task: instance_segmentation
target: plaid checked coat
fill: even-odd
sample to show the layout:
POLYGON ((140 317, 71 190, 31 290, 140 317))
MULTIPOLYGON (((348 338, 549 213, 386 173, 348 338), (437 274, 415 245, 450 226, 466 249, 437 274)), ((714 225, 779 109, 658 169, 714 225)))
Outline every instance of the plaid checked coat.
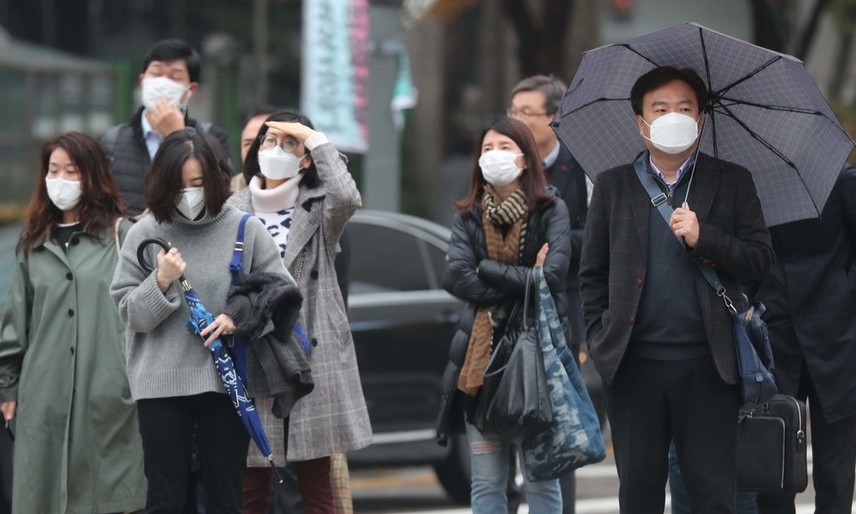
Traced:
MULTIPOLYGON (((343 160, 332 144, 326 143, 315 148, 311 154, 322 184, 317 188, 300 187, 293 214, 292 224, 288 237, 284 264, 296 281, 304 299, 299 321, 313 344, 310 361, 315 390, 297 402, 290 415, 287 459, 296 461, 313 459, 358 449, 371 444, 372 432, 359 375, 354 345, 334 265, 338 242, 346 223, 361 203, 361 197, 343 160)), ((227 203, 253 214, 249 188, 246 187, 228 199, 227 203)), ((271 439, 278 439, 268 431, 271 439)), ((275 447, 280 445, 272 440, 275 447)))
MULTIPOLYGON (((611 384, 632 336, 635 317, 645 283, 648 258, 651 200, 630 164, 598 173, 589 209, 581 258, 580 289, 586 326, 586 340, 593 362, 606 383, 611 384)), ((751 175, 745 168, 701 154, 698 158, 688 202, 700 221, 699 240, 688 256, 712 264, 730 296, 737 304, 743 285, 761 282, 771 268, 774 258, 770 237, 751 175)), ((726 383, 737 384, 738 376, 730 319, 722 301, 699 272, 694 280, 708 342, 719 375, 726 383)), ((664 306, 663 316, 668 317, 668 306, 664 306)), ((642 158, 648 159, 647 151, 642 158)))

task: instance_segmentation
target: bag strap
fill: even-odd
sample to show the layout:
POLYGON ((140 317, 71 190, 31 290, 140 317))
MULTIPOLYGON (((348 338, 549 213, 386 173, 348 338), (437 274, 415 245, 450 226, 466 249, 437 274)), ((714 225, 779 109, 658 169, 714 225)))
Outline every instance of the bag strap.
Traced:
MULTIPOLYGON (((670 203, 671 195, 668 195, 662 191, 656 182, 652 174, 645 170, 644 158, 640 158, 635 161, 633 166, 636 174, 651 199, 651 204, 656 208, 667 225, 674 210, 670 203)), ((698 268, 708 283, 722 300, 729 312, 736 315, 737 311, 732 301, 726 294, 726 289, 723 285, 716 271, 710 266, 701 262, 696 259, 690 259, 698 268)), ((679 243, 683 246, 683 241, 680 237, 676 236, 679 243)))
POLYGON ((239 222, 237 234, 232 257, 229 267, 231 275, 231 284, 233 287, 236 283, 242 270, 242 258, 244 249, 245 227, 247 221, 251 215, 245 212, 239 222))
MULTIPOLYGON (((234 286, 242 270, 242 259, 244 248, 245 228, 247 220, 251 217, 251 214, 245 212, 239 222, 237 234, 232 257, 229 267, 231 275, 231 285, 234 286)), ((306 355, 311 354, 312 346, 308 337, 299 322, 295 322, 293 331, 304 351, 306 355)))
POLYGON ((115 219, 114 230, 115 246, 117 254, 117 257, 121 258, 121 254, 120 229, 120 225, 124 218, 122 217, 117 217, 116 221, 115 219))

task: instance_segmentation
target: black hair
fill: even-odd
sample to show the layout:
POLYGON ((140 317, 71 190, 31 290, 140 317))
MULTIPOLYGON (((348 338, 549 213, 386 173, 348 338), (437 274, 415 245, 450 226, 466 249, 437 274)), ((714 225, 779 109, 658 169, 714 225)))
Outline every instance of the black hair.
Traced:
POLYGON ((146 177, 145 194, 147 206, 158 222, 170 222, 179 195, 182 188, 182 173, 184 164, 190 159, 196 158, 202 167, 206 210, 213 216, 219 213, 230 193, 228 174, 223 172, 217 158, 217 153, 213 150, 204 136, 194 128, 189 127, 171 133, 161 143, 146 177))
POLYGON ((688 68, 679 69, 671 66, 660 66, 649 71, 638 78, 631 89, 630 99, 633 112, 641 117, 643 110, 643 99, 646 94, 672 81, 681 81, 687 84, 695 92, 698 108, 700 113, 707 109, 708 95, 708 90, 704 82, 695 70, 688 68))
MULTIPOLYGON (((261 143, 261 137, 268 132, 268 125, 263 124, 255 141, 248 151, 243 166, 242 173, 248 185, 253 177, 261 174, 258 161, 258 154, 261 143)), ((314 126, 308 117, 296 110, 292 109, 282 109, 268 116, 266 121, 298 122, 314 130, 314 126)), ((310 159, 310 163, 309 167, 303 170, 303 178, 300 185, 310 188, 314 188, 321 184, 314 161, 310 159)), ((307 154, 311 154, 307 148, 307 154)))
POLYGON ((168 62, 178 60, 183 60, 186 64, 191 83, 192 82, 199 82, 201 75, 201 59, 198 52, 184 42, 184 41, 177 39, 168 39, 157 42, 149 48, 144 58, 142 70, 144 74, 150 63, 154 61, 168 62))

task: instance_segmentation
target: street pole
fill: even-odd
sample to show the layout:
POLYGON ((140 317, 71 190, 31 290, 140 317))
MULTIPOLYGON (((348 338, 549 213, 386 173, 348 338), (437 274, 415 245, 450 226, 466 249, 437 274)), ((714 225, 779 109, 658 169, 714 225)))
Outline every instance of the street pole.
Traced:
POLYGON ((370 69, 368 110, 369 144, 364 164, 362 193, 364 206, 372 209, 398 212, 400 208, 401 186, 401 168, 400 131, 394 126, 391 105, 397 75, 400 45, 403 45, 400 25, 401 15, 400 5, 382 5, 372 2, 370 9, 371 40, 369 47, 369 65, 370 69))

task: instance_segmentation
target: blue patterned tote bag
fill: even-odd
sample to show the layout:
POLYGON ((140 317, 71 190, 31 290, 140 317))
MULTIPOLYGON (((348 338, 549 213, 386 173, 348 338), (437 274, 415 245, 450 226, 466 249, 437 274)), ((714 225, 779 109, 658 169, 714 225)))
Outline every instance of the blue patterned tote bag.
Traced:
POLYGON ((584 465, 601 461, 605 458, 605 448, 598 419, 590 397, 571 351, 567 345, 560 321, 542 269, 535 267, 535 278, 539 293, 539 304, 538 331, 547 377, 547 386, 553 408, 554 420, 548 429, 522 442, 520 451, 525 477, 531 481, 557 479, 584 465))

